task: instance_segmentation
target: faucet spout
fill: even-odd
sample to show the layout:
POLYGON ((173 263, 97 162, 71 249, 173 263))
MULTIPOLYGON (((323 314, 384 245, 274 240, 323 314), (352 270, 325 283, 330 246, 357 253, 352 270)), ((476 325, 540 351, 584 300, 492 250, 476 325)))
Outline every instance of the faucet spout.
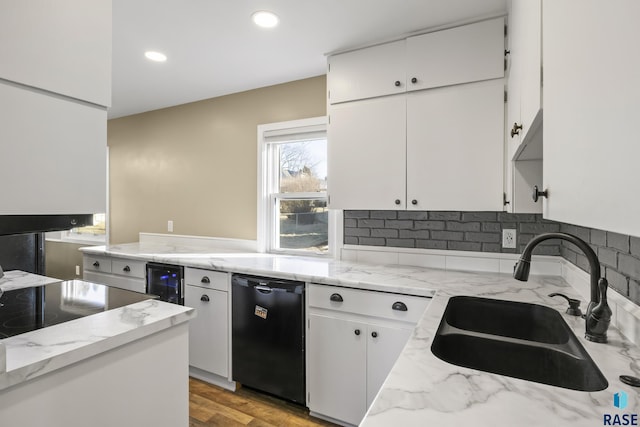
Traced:
POLYGON ((606 292, 608 285, 607 280, 601 277, 601 273, 600 264, 596 254, 590 246, 584 241, 576 236, 565 233, 545 233, 537 236, 529 241, 523 251, 521 256, 514 269, 513 277, 518 280, 523 281, 527 281, 529 275, 532 252, 537 245, 542 242, 551 239, 558 239, 568 241, 578 247, 585 255, 588 261, 590 268, 590 300, 586 314, 586 332, 585 336, 588 340, 596 342, 607 342, 606 332, 611 319, 611 311, 607 303, 606 292))

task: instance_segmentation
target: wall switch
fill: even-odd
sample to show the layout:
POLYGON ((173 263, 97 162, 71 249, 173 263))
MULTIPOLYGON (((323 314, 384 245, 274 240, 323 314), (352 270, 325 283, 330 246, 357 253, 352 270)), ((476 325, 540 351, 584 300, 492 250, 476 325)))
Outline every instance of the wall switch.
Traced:
POLYGON ((81 266, 77 265, 75 267, 75 272, 76 276, 79 276, 80 274, 80 267, 81 266))
POLYGON ((503 229, 502 238, 502 247, 505 248, 516 248, 516 230, 514 229, 503 229))
POLYGON ((173 221, 171 220, 169 220, 167 226, 167 231, 169 232, 173 232, 173 221))

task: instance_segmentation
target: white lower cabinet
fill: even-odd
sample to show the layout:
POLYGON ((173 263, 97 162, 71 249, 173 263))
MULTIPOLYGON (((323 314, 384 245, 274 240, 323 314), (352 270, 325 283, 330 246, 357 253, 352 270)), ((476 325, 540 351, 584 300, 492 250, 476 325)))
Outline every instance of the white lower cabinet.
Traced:
POLYGON ((366 334, 366 324, 329 317, 309 314, 309 369, 308 384, 309 396, 308 405, 311 411, 353 424, 359 423, 367 409, 365 395, 367 368, 365 361, 367 357, 366 334))
POLYGON ((185 293, 184 300, 185 306, 196 308, 196 317, 189 322, 189 363, 191 367, 226 378, 229 376, 229 279, 229 274, 220 272, 189 268, 185 268, 185 293))
POLYGON ((308 406, 313 414, 353 425, 359 424, 384 382, 408 340, 417 322, 429 303, 429 298, 311 284, 308 293, 309 306, 308 323, 308 374, 307 378, 308 406))
POLYGON ((83 260, 83 276, 84 280, 116 287, 128 290, 142 293, 146 293, 145 268, 145 261, 141 261, 103 256, 84 255, 83 260))

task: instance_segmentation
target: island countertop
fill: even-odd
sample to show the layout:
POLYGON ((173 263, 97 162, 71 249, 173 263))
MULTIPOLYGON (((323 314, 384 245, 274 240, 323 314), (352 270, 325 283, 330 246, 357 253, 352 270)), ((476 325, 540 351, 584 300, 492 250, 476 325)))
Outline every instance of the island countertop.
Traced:
POLYGON ((507 274, 465 272, 396 265, 376 265, 317 258, 208 250, 157 244, 132 243, 123 245, 103 246, 82 249, 85 254, 102 255, 176 264, 207 269, 271 276, 324 284, 433 297, 431 302, 362 422, 365 427, 397 425, 408 426, 434 425, 459 427, 463 423, 492 426, 593 426, 602 425, 604 414, 637 413, 640 407, 638 390, 622 383, 618 377, 622 375, 640 376, 640 350, 614 327, 608 328, 609 344, 592 343, 584 339, 584 320, 564 314, 566 303, 563 299, 550 298, 548 293, 561 292, 581 300, 584 308, 587 304, 564 279, 554 276, 532 276, 528 282, 517 281, 507 274), (559 311, 609 382, 609 388, 596 392, 575 391, 461 367, 444 362, 431 353, 430 346, 449 298, 457 295, 468 295, 540 304, 551 307, 559 311), (622 411, 613 406, 613 395, 621 391, 628 393, 628 407, 622 411))
MULTIPOLYGON (((102 353, 187 321, 194 315, 195 309, 150 299, 33 331, 0 340, 6 352, 6 370, 0 370, 0 392, 13 386, 102 353)), ((54 283, 60 280, 18 271, 7 271, 0 281, 0 288, 5 291, 54 283)))

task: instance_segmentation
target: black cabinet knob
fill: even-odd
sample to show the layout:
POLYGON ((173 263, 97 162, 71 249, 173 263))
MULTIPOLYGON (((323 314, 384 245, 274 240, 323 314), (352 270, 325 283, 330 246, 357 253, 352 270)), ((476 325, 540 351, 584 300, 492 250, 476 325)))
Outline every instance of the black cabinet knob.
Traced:
POLYGON ((371 334, 371 335, 373 338, 377 338, 378 334, 377 332, 373 331, 371 334))
POLYGON ((414 199, 411 201, 412 205, 417 205, 418 203, 419 202, 415 199, 414 199))
POLYGON ((400 199, 396 199, 395 202, 396 205, 400 205, 401 204, 401 200, 400 199))
POLYGON ((101 265, 100 264, 98 261, 95 261, 92 265, 97 268, 101 265))
POLYGON ((539 189, 537 185, 535 187, 534 185, 532 196, 533 201, 536 202, 538 201, 539 197, 548 197, 548 195, 547 190, 541 191, 539 191, 539 189))
POLYGON ((397 80, 394 82, 394 84, 396 87, 400 87, 401 86, 401 82, 397 80))
POLYGON ((330 301, 339 302, 343 302, 343 298, 340 294, 336 293, 333 293, 330 297, 330 301))
POLYGON ((406 304, 402 303, 404 302, 396 301, 398 302, 393 303, 392 308, 393 310, 400 311, 406 311, 408 310, 406 304))
POLYGON ((411 83, 415 84, 416 82, 417 84, 418 79, 416 77, 412 77, 414 78, 411 78, 411 83))
POLYGON ((210 300, 209 296, 205 294, 201 296, 200 300, 204 302, 209 302, 210 300))
POLYGON ((519 135, 520 134, 520 130, 523 128, 522 124, 518 125, 517 123, 514 123, 513 127, 510 133, 512 139, 515 135, 519 135))
POLYGON ((359 336, 360 335, 360 331, 361 330, 357 329, 354 331, 355 335, 359 336))
POLYGON ((210 281, 209 277, 205 276, 203 276, 201 280, 201 283, 209 284, 210 282, 210 281))
POLYGON ((123 270, 125 272, 130 272, 131 270, 129 266, 128 265, 124 267, 123 270))

